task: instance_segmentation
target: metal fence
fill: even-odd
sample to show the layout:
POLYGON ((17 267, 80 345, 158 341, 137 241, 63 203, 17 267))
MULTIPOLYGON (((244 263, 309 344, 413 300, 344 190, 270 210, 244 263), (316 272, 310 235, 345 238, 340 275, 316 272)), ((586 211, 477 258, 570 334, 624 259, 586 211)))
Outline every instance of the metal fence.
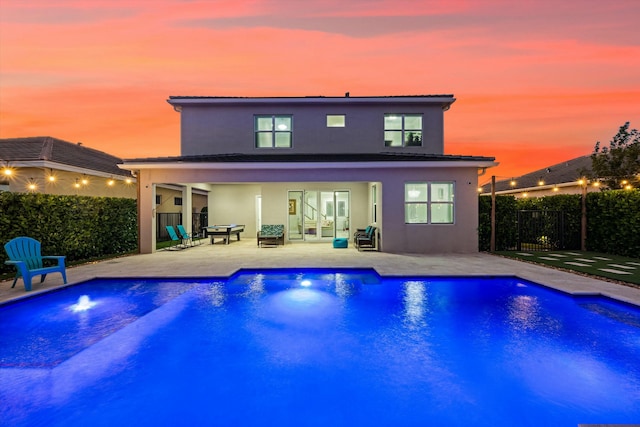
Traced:
MULTIPOLYGON (((182 223, 182 213, 156 213, 156 241, 159 242, 171 240, 165 227, 169 225, 174 227, 182 223)), ((202 228, 208 226, 208 215, 205 211, 204 213, 192 213, 192 234, 199 235, 202 233, 202 228)))
POLYGON ((565 242, 564 215, 562 211, 539 210, 523 210, 518 211, 517 234, 518 235, 517 246, 517 251, 541 251, 550 250, 567 249, 565 242))
POLYGON ((165 227, 169 225, 174 227, 179 224, 182 224, 182 213, 156 213, 156 241, 159 242, 171 240, 165 227))

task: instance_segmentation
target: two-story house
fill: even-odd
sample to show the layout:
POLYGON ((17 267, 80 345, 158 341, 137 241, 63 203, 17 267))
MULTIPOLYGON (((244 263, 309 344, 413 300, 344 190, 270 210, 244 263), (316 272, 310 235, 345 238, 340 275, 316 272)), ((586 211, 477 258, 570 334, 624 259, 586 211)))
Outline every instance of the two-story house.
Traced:
POLYGON ((138 177, 141 251, 154 251, 155 222, 154 208, 155 188, 162 183, 179 183, 185 186, 184 210, 190 212, 190 187, 208 191, 209 224, 245 224, 245 237, 255 236, 260 224, 285 224, 287 242, 319 242, 351 236, 356 229, 375 224, 379 234, 378 249, 386 252, 415 253, 474 252, 478 250, 477 235, 478 218, 477 197, 478 175, 496 164, 493 157, 444 155, 444 114, 456 100, 450 95, 352 97, 347 94, 343 97, 206 97, 172 96, 167 100, 181 117, 181 157, 127 159, 121 167, 133 171, 138 177))

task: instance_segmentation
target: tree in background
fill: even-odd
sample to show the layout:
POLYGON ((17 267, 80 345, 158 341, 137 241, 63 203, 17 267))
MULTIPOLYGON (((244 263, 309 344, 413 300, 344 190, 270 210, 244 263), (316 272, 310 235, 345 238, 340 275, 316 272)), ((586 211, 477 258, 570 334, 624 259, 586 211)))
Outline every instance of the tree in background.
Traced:
POLYGON ((594 148, 594 152, 591 156, 592 162, 592 169, 595 177, 600 179, 611 189, 622 189, 629 185, 634 188, 640 187, 640 134, 637 129, 628 130, 630 123, 626 122, 620 129, 610 142, 608 147, 599 148, 601 143, 598 141, 594 148))

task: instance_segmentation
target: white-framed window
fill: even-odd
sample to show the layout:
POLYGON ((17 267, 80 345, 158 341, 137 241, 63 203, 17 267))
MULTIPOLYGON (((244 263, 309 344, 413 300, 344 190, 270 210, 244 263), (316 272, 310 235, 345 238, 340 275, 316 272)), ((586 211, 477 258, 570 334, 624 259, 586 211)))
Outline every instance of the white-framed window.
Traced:
POLYGON ((386 147, 398 147, 421 146, 423 134, 423 119, 422 114, 384 114, 384 138, 386 147))
POLYGON ((454 182, 443 182, 417 182, 405 183, 405 223, 410 224, 453 224, 455 219, 454 214, 455 187, 454 182))
POLYGON ((292 148, 292 115, 255 115, 255 140, 256 148, 292 148))
POLYGON ((327 114, 326 119, 327 128, 328 127, 345 127, 346 125, 346 115, 342 114, 327 114))

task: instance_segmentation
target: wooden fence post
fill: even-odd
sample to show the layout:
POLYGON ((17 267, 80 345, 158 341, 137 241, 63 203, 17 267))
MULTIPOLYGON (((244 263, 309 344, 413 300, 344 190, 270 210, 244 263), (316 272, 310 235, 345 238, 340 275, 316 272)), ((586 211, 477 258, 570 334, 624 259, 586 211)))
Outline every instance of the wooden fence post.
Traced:
POLYGON ((496 229, 495 231, 496 223, 496 205, 495 182, 495 176, 492 176, 491 181, 491 224, 490 247, 490 252, 495 252, 496 246, 496 229))
POLYGON ((582 207, 581 216, 581 251, 586 251, 587 220, 586 202, 587 192, 587 181, 585 177, 580 180, 582 188, 582 198, 581 202, 582 204, 581 209, 582 207))

